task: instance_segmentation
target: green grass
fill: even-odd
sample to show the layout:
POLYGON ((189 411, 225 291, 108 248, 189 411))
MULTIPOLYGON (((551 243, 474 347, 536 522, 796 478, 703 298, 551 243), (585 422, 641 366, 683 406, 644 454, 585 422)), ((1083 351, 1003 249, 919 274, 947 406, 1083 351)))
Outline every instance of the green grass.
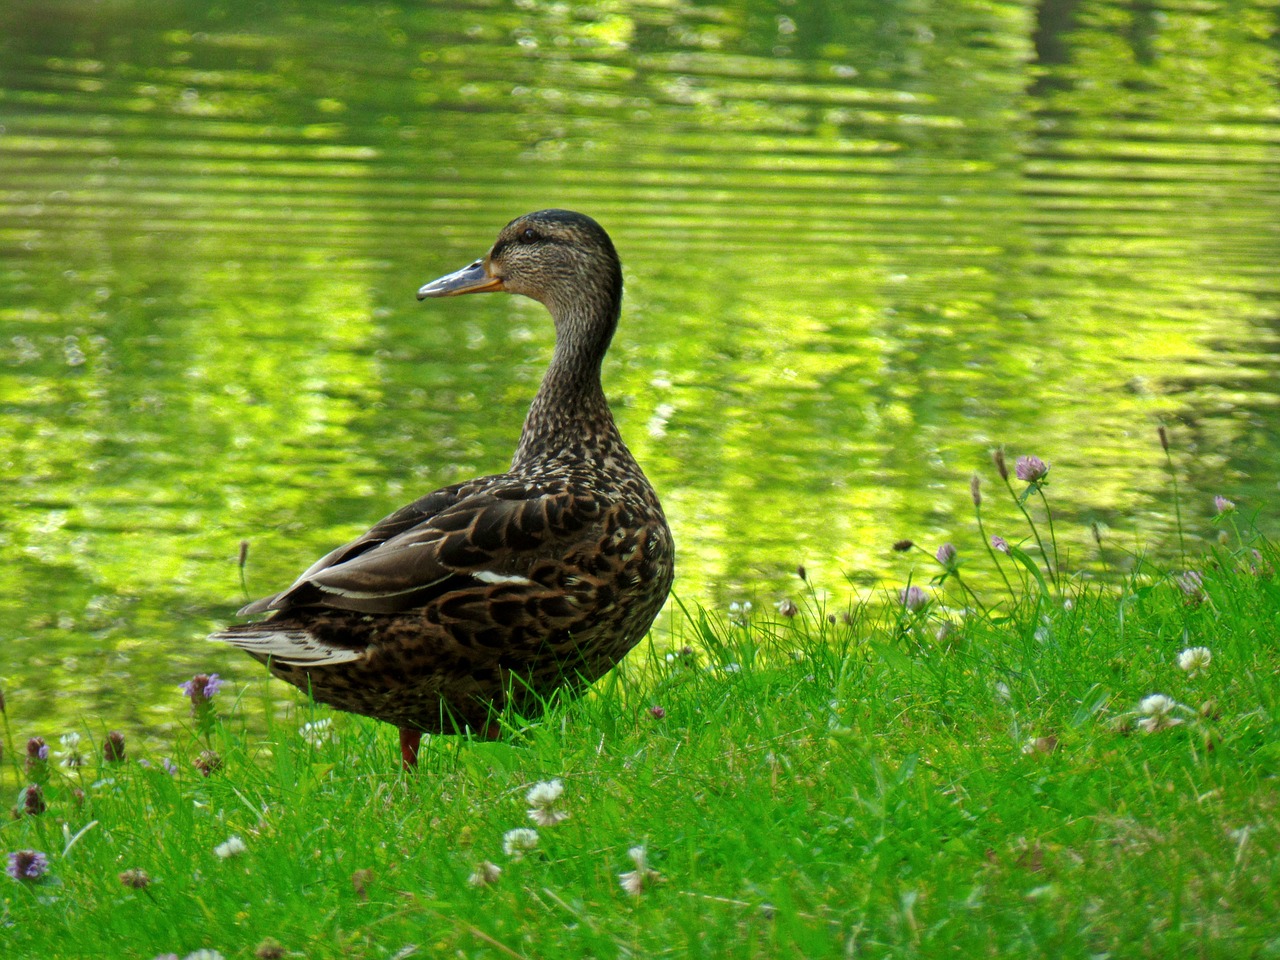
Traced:
MULTIPOLYGON (((507 742, 429 739, 417 774, 402 775, 392 728, 299 703, 293 716, 254 730, 227 690, 214 699, 221 716, 173 746, 178 775, 133 760, 48 771, 44 813, 19 816, 0 828, 0 853, 33 847, 49 855, 49 872, 37 882, 0 879, 0 954, 6 957, 150 957, 209 948, 229 957, 937 957, 1235 957, 1280 955, 1280 656, 1280 584, 1275 550, 1254 534, 1237 537, 1203 558, 1203 590, 1146 568, 1109 587, 1039 572, 1038 553, 1000 555, 1013 589, 980 598, 988 614, 953 612, 968 595, 950 571, 927 607, 911 613, 895 602, 830 613, 801 581, 797 616, 757 612, 744 624, 698 609, 681 612, 672 628, 687 654, 642 648, 584 698, 514 728, 507 742), (539 830, 538 850, 518 862, 503 854, 504 832, 531 825, 524 796, 536 781, 562 779, 565 822, 539 830), (1138 703, 1153 692, 1176 699, 1175 724, 1149 733, 1136 724, 1138 703), (638 844, 660 876, 634 897, 618 882, 638 844), (1210 648, 1213 663, 1197 678, 1178 668, 1177 653, 1191 645, 1210 648), (313 748, 298 733, 301 722, 332 715, 333 738, 313 748), (223 766, 205 778, 190 763, 206 748, 220 753, 223 766), (477 888, 467 880, 484 860, 502 867, 495 883, 477 888), (214 849, 234 835, 244 839, 244 854, 220 859, 214 849), (125 870, 145 870, 151 885, 134 890, 117 878, 125 870)), ((242 696, 281 696, 283 687, 261 683, 242 696)))

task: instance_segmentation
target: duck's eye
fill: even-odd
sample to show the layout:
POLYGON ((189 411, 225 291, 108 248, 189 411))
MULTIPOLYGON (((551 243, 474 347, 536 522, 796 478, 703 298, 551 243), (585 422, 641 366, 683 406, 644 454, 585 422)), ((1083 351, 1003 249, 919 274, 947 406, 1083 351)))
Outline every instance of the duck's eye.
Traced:
POLYGON ((541 239, 540 235, 533 227, 526 227, 519 235, 519 239, 521 243, 530 244, 536 242, 541 239))

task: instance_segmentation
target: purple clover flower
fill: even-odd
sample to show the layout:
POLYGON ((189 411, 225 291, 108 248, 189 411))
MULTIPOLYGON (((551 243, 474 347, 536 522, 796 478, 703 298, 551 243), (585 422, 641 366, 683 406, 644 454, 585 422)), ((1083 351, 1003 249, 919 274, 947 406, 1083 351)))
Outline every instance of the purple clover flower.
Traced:
POLYGON ((1235 510, 1236 504, 1229 499, 1220 495, 1216 495, 1213 500, 1215 509, 1218 515, 1226 514, 1235 510))
POLYGON ((992 535, 989 540, 993 549, 1005 554, 1010 554, 1010 548, 1006 539, 998 535, 992 535))
POLYGON ((1027 455, 1017 458, 1015 470, 1018 479, 1028 483, 1036 483, 1043 480, 1049 471, 1049 465, 1035 455, 1027 455))
POLYGON ((935 558, 939 564, 949 570, 953 568, 955 564, 957 552, 953 544, 949 543, 945 543, 938 548, 935 558))
POLYGON ((48 860, 45 854, 37 850, 24 849, 9 854, 6 872, 10 877, 16 880, 37 880, 44 875, 48 868, 48 860))
POLYGON ((47 761, 49 754, 49 747, 46 741, 40 737, 33 737, 28 740, 26 748, 29 766, 32 761, 47 761))
POLYGON ((928 605, 929 598, 926 592, 918 586, 913 585, 902 589, 899 593, 899 601, 908 611, 918 612, 928 605))

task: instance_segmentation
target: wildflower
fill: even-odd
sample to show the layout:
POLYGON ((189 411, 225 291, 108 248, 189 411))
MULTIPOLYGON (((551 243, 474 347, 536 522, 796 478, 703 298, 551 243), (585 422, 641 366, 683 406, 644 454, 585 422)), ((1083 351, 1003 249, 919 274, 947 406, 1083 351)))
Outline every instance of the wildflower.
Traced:
POLYGON ((171 776, 176 776, 179 768, 175 762, 170 757, 164 757, 161 762, 164 769, 171 776))
POLYGON ((636 866, 634 870, 621 873, 617 877, 624 891, 632 896, 639 896, 643 890, 661 879, 660 874, 649 866, 647 858, 647 852, 645 846, 636 846, 628 849, 628 856, 636 866))
POLYGON ((1154 694, 1144 698, 1139 704, 1138 711, 1142 716, 1136 725, 1149 734, 1182 723, 1181 719, 1171 716, 1172 711, 1180 706, 1171 698, 1162 694, 1154 694))
POLYGON ((740 664, 736 662, 728 662, 723 665, 722 671, 727 674, 735 674, 740 672, 742 668, 740 664))
POLYGON ((802 564, 797 567, 797 574, 800 579, 807 582, 807 572, 805 566, 802 564))
POLYGON ((38 850, 24 849, 9 854, 6 870, 7 874, 15 880, 37 880, 44 875, 48 868, 48 860, 46 855, 38 850))
POLYGON ((1200 600, 1204 598, 1203 583, 1203 577, 1198 571, 1186 571, 1175 578, 1178 585, 1184 594, 1193 599, 1200 600))
MULTIPOLYGON (((730 603, 729 608, 729 619, 731 623, 737 626, 745 626, 748 620, 753 607, 750 601, 739 603, 735 601, 730 603)), ((672 655, 668 655, 668 660, 672 659, 672 655)))
POLYGON ((900 589, 899 594, 899 601, 909 612, 917 612, 928 606, 929 598, 925 591, 918 586, 914 585, 900 589))
POLYGON ((550 781, 536 783, 526 794, 526 800, 530 806, 528 817, 539 826, 548 827, 553 826, 567 819, 569 815, 555 807, 564 792, 564 786, 561 780, 554 779, 550 781))
POLYGON ((183 960, 225 960, 224 955, 215 950, 207 949, 201 949, 187 955, 183 960))
POLYGON ((179 689, 191 700, 193 717, 208 708, 211 701, 224 684, 217 673, 211 674, 197 674, 187 681, 179 685, 179 689))
POLYGON ((1213 501, 1216 513, 1220 516, 1231 512, 1235 510, 1236 504, 1228 498, 1219 495, 1214 497, 1213 501))
POLYGON ((996 550, 1007 555, 1010 554, 1010 548, 1006 539, 998 535, 992 535, 990 538, 990 545, 996 550))
POLYGON ((1170 447, 1168 436, 1166 429, 1163 425, 1159 425, 1157 430, 1158 436, 1162 449, 1168 454, 1170 447))
POLYGON ((971 497, 975 507, 980 507, 982 502, 982 498, 980 490, 980 477, 975 473, 971 478, 970 483, 970 489, 971 497))
POLYGON ((215 751, 209 750, 204 750, 191 764, 201 772, 203 776, 207 777, 221 768, 223 761, 219 754, 215 751))
POLYGON ((515 860, 522 860, 527 852, 533 850, 537 847, 539 838, 536 830, 527 828, 516 828, 505 832, 503 839, 503 849, 505 854, 515 860))
POLYGON ((69 769, 74 769, 83 766, 85 762, 83 755, 79 752, 79 745, 81 741, 81 735, 75 731, 62 735, 59 739, 63 749, 56 754, 60 759, 60 765, 69 769))
POLYGON ((788 597, 778 601, 774 604, 780 615, 789 618, 795 617, 799 611, 797 605, 788 597))
POLYGON ((232 835, 224 842, 214 848, 214 852, 220 859, 228 859, 238 856, 247 852, 247 847, 243 840, 237 835, 232 835))
POLYGON ((904 552, 908 551, 914 547, 914 542, 909 539, 905 539, 894 542, 892 549, 896 552, 904 552))
POLYGON ((106 736, 103 742, 103 758, 105 762, 114 763, 123 761, 125 757, 125 737, 121 731, 110 731, 106 736))
POLYGON ((280 960, 286 955, 286 951, 283 945, 273 938, 268 937, 259 944, 255 950, 254 955, 258 960, 280 960))
POLYGON ((488 886, 497 882, 502 872, 501 868, 488 860, 481 862, 472 874, 468 877, 467 882, 470 886, 479 888, 488 886))
POLYGON ((667 653, 664 658, 667 663, 683 665, 684 666, 693 666, 696 662, 696 654, 692 648, 688 646, 684 646, 677 651, 667 653))
POLYGON ((29 767, 33 761, 48 761, 49 749, 48 744, 40 737, 33 737, 28 740, 26 748, 29 767))
POLYGON ((648 711, 649 715, 655 720, 661 720, 665 718, 666 712, 664 708, 658 705, 652 705, 648 711))
POLYGON ((949 570, 954 569, 957 552, 953 544, 949 543, 945 543, 938 548, 935 558, 940 565, 949 570))
POLYGON ((1003 448, 996 448, 992 453, 992 459, 1002 480, 1008 480, 1008 473, 1003 448))
POLYGON ((1018 458, 1015 468, 1016 476, 1021 480, 1028 483, 1037 483, 1043 481, 1049 471, 1049 465, 1035 455, 1026 455, 1018 458))
POLYGON ((312 747, 317 747, 331 739, 332 718, 324 718, 319 720, 304 723, 299 731, 300 736, 312 747))
POLYGON ((19 813, 23 813, 29 816, 35 816, 45 812, 47 806, 44 800, 42 790, 39 784, 32 783, 25 787, 19 794, 19 813))
POLYGON ((145 871, 137 868, 134 868, 123 871, 118 875, 118 879, 124 886, 135 889, 143 889, 150 885, 151 879, 145 871))
POLYGON ((1207 672, 1212 656, 1211 652, 1207 647, 1197 646, 1182 650, 1178 655, 1177 660, 1178 665, 1191 679, 1207 672))
POLYGON ((998 680, 993 687, 994 696, 997 701, 1003 703, 1010 703, 1012 698, 1011 690, 1007 683, 998 680))

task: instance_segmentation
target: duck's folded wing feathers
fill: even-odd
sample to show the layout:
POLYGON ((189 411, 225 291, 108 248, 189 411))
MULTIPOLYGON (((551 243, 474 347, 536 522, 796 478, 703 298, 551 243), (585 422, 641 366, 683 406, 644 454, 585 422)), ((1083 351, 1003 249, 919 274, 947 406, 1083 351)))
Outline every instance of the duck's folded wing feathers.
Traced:
POLYGON ((264 609, 286 610, 309 606, 374 613, 396 613, 422 606, 431 598, 468 585, 530 582, 524 576, 535 558, 559 552, 548 545, 579 534, 583 527, 601 516, 602 506, 594 498, 577 496, 565 490, 525 490, 525 497, 516 498, 509 487, 468 497, 403 532, 323 566, 315 566, 264 609))

